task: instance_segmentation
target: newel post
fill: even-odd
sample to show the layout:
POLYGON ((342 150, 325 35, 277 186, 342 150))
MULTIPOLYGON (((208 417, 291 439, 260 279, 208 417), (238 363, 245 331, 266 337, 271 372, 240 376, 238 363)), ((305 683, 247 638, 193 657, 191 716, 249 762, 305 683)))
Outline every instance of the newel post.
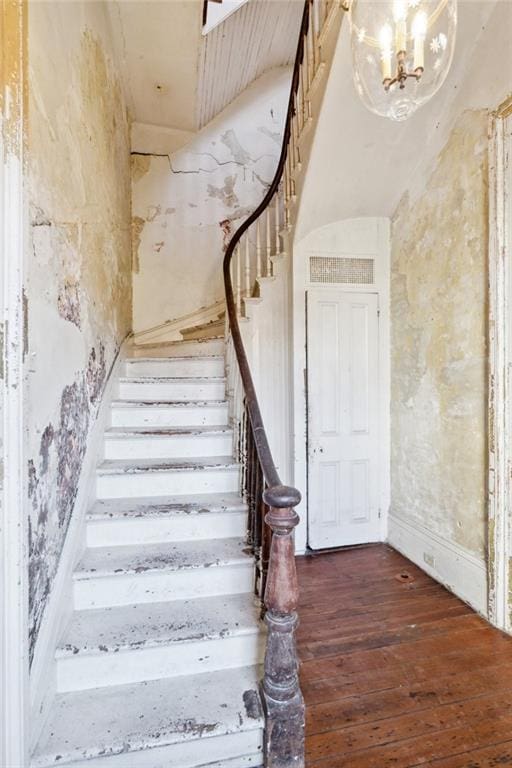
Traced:
POLYGON ((299 686, 298 661, 295 638, 295 632, 298 622, 296 610, 298 601, 298 584, 296 571, 293 532, 299 521, 299 517, 294 508, 300 501, 300 494, 296 489, 280 486, 267 489, 264 494, 264 501, 270 508, 265 520, 273 533, 264 602, 266 609, 265 619, 268 629, 268 635, 262 689, 266 718, 265 746, 266 768, 305 768, 304 748, 304 700, 299 686))

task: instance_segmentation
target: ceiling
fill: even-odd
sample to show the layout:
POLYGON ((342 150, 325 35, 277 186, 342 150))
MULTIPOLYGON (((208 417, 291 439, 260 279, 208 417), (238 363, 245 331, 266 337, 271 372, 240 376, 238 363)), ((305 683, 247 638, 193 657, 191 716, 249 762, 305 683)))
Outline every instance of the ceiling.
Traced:
POLYGON ((108 5, 115 48, 122 70, 124 90, 132 118, 135 122, 184 131, 195 131, 204 126, 243 91, 255 79, 273 67, 286 65, 293 62, 303 5, 299 0, 248 0, 207 34, 201 35, 203 0, 109 0, 108 5))
POLYGON ((198 62, 201 40, 202 0, 110 0, 107 5, 109 9, 114 40, 122 71, 125 94, 132 119, 139 122, 177 128, 181 130, 195 130, 195 121, 198 62))
POLYGON ((362 216, 392 216, 404 192, 408 190, 413 196, 421 187, 423 177, 445 143, 456 116, 464 109, 488 107, 495 108, 512 89, 512 3, 508 0, 459 0, 459 20, 456 49, 450 74, 439 92, 408 121, 397 123, 372 114, 360 102, 353 85, 348 23, 343 24, 316 132, 308 171, 301 201, 297 238, 302 237, 311 230, 337 220, 362 216))

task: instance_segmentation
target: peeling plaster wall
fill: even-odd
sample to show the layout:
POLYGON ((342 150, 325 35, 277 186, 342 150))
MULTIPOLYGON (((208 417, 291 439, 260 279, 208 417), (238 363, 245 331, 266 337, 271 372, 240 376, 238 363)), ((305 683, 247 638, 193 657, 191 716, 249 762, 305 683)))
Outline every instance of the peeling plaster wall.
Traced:
POLYGON ((290 69, 276 69, 263 76, 217 118, 200 132, 186 147, 170 155, 137 154, 137 145, 133 147, 132 175, 134 331, 142 331, 210 305, 223 298, 222 257, 230 235, 262 200, 275 171, 280 151, 283 124, 286 111, 290 79, 290 69))
POLYGON ((26 271, 27 357, 26 447, 28 484, 30 644, 32 653, 80 486, 82 461, 86 449, 89 429, 94 420, 109 369, 131 324, 130 192, 130 139, 126 110, 111 50, 108 20, 103 2, 36 2, 30 4, 29 31, 29 182, 30 227, 26 271))
POLYGON ((464 548, 484 561, 486 544, 487 406, 487 248, 488 226, 487 161, 487 110, 467 110, 460 115, 421 195, 411 203, 407 194, 402 198, 392 222, 392 274, 391 279, 392 369, 392 487, 391 510, 412 524, 420 524, 433 533, 464 548))

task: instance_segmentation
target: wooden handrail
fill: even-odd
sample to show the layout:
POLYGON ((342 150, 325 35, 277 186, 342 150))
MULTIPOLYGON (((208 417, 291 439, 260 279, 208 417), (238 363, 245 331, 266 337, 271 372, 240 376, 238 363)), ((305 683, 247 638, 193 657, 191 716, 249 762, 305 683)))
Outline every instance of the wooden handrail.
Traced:
MULTIPOLYGON (((305 48, 310 25, 315 35, 314 3, 327 0, 305 0, 285 122, 280 157, 272 183, 260 204, 235 232, 227 247, 223 264, 223 270, 229 328, 243 388, 245 410, 242 427, 241 452, 245 459, 244 489, 249 509, 249 540, 257 557, 259 578, 258 591, 263 598, 268 633, 264 674, 261 689, 265 713, 265 766, 271 768, 304 768, 304 702, 299 683, 295 633, 298 622, 297 612, 298 592, 293 532, 300 519, 294 508, 301 500, 300 491, 282 483, 271 452, 247 355, 243 344, 231 274, 233 255, 238 248, 237 295, 239 308, 241 291, 240 242, 245 233, 246 297, 250 295, 250 248, 248 230, 256 222, 256 276, 262 275, 260 230, 259 219, 266 210, 266 274, 271 274, 270 216, 269 207, 276 195, 275 238, 279 241, 279 186, 285 174, 285 205, 292 195, 293 181, 284 173, 291 151, 295 162, 296 144, 294 120, 299 87, 304 96, 304 73, 301 69, 306 52, 307 76, 311 77, 309 50, 305 48)), ((305 118, 302 104, 302 126, 305 118)), ((313 40, 313 53, 317 43, 313 40)))
POLYGON ((223 271, 227 310, 230 329, 236 354, 258 455, 268 487, 268 502, 273 506, 291 507, 300 503, 301 495, 297 489, 287 486, 283 486, 275 465, 266 434, 255 388, 243 343, 238 320, 231 276, 231 263, 234 252, 243 235, 268 207, 277 191, 284 172, 291 132, 292 120, 295 114, 294 98, 298 89, 300 69, 304 53, 304 41, 309 27, 309 12, 311 0, 305 0, 299 39, 292 78, 280 157, 273 180, 262 201, 252 214, 241 224, 232 237, 227 247, 223 263, 223 271))

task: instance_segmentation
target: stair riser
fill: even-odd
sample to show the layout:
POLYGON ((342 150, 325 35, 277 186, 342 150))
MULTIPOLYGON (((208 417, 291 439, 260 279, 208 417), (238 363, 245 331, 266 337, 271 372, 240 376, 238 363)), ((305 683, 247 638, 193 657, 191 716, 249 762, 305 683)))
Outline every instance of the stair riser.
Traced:
POLYGON ((137 473, 120 473, 97 476, 97 495, 98 499, 167 496, 178 496, 186 494, 217 493, 226 493, 239 491, 239 470, 235 469, 221 469, 217 470, 201 469, 194 470, 148 471, 137 473))
POLYGON ((150 357, 157 353, 162 357, 196 357, 224 355, 225 347, 223 339, 214 339, 203 342, 193 341, 183 341, 179 343, 171 344, 162 344, 161 346, 149 345, 147 347, 141 346, 135 347, 133 353, 134 359, 150 357))
POLYGON ((247 522, 247 512, 182 514, 169 517, 163 516, 150 519, 144 518, 129 519, 125 518, 87 521, 87 547, 132 545, 195 540, 199 541, 226 538, 243 538, 246 532, 247 522))
POLYGON ((208 457, 225 456, 231 455, 233 450, 233 439, 231 433, 217 435, 163 436, 158 435, 138 436, 123 436, 115 437, 108 435, 105 441, 105 459, 151 459, 208 457))
POLYGON ((221 405, 204 406, 154 407, 145 405, 120 407, 112 406, 111 419, 112 426, 125 428, 136 427, 152 427, 225 426, 228 422, 228 407, 226 403, 221 405))
POLYGON ((150 648, 144 648, 82 656, 78 654, 57 660, 57 692, 66 692, 182 676, 185 670, 187 675, 260 664, 263 660, 264 648, 263 634, 257 631, 250 634, 206 640, 171 644, 150 648))
POLYGON ((224 357, 218 358, 195 358, 163 360, 132 360, 124 362, 122 375, 129 377, 190 377, 223 377, 225 373, 224 357))
MULTIPOLYGON (((143 744, 139 750, 72 763, 58 764, 60 768, 168 768, 175 766, 181 768, 239 768, 250 768, 262 765, 262 755, 263 733, 261 729, 253 730, 213 737, 203 737, 178 744, 160 747, 148 748, 143 744)), ((33 768, 45 768, 55 763, 38 762, 32 764, 33 768)))
POLYGON ((188 382, 176 380, 172 382, 153 380, 139 382, 119 381, 119 400, 144 401, 180 402, 187 401, 216 401, 225 399, 225 385, 224 381, 219 382, 211 380, 199 380, 192 382, 188 382))
POLYGON ((248 558, 248 564, 224 566, 212 566, 208 568, 187 569, 154 573, 137 573, 119 574, 74 581, 74 608, 77 610, 144 603, 191 599, 197 597, 204 597, 248 593, 253 590, 253 562, 248 558))
POLYGON ((184 340, 188 340, 209 339, 224 335, 226 324, 225 318, 205 326, 200 326, 186 330, 181 331, 181 334, 184 340))

